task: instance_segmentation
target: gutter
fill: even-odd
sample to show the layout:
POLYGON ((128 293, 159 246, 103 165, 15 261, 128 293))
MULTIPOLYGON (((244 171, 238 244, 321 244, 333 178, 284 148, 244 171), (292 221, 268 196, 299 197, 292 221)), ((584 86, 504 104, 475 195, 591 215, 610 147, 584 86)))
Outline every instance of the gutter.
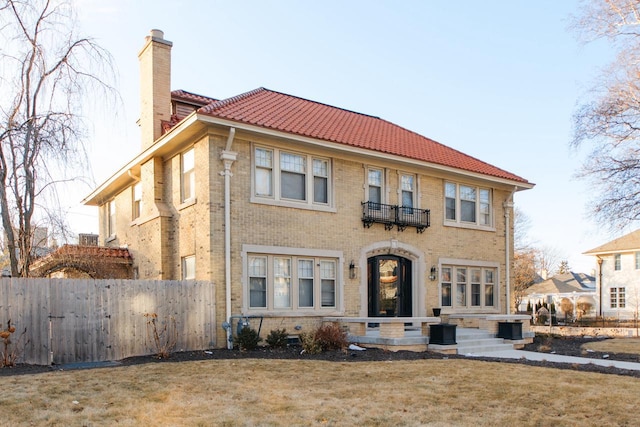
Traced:
MULTIPOLYGON (((225 169, 219 173, 224 177, 224 230, 225 274, 225 322, 231 323, 232 312, 231 307, 231 206, 230 187, 232 174, 231 168, 237 157, 237 152, 230 151, 231 149, 235 135, 236 129, 231 127, 229 133, 225 149, 220 153, 220 159, 223 163, 225 169)), ((232 336, 232 331, 229 326, 226 330, 227 349, 233 349, 232 336)))
POLYGON ((505 221, 505 267, 506 303, 506 314, 511 315, 510 296, 511 295, 510 288, 511 285, 510 280, 510 264, 511 260, 510 255, 510 221, 511 211, 514 207, 513 196, 518 189, 517 185, 512 191, 510 195, 503 204, 505 221))

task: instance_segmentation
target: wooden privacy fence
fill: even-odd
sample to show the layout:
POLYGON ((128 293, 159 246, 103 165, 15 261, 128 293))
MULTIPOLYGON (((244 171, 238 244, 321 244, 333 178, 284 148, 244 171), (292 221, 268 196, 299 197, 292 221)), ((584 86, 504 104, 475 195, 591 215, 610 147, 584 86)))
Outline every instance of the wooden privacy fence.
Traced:
POLYGON ((132 356, 158 353, 158 345, 176 342, 173 351, 203 350, 215 346, 216 336, 215 307, 215 291, 213 283, 192 281, 112 280, 56 279, 40 278, 26 279, 20 278, 1 278, 0 283, 0 329, 6 329, 8 319, 17 330, 11 337, 11 350, 18 352, 18 362, 43 365, 117 360, 132 356), (160 334, 158 342, 154 341, 153 334, 152 314, 157 315, 155 329, 160 334))

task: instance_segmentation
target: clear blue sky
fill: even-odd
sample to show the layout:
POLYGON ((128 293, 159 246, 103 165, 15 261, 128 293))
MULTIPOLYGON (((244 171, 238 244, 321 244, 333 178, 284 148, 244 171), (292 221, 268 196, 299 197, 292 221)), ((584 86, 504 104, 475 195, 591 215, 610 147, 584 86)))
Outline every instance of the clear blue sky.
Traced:
MULTIPOLYGON (((595 267, 591 259, 580 254, 615 237, 587 218, 589 195, 587 184, 571 178, 580 166, 584 151, 574 152, 569 148, 574 110, 612 54, 605 45, 581 45, 568 27, 571 14, 578 13, 578 1, 402 1, 255 1, 75 0, 83 32, 93 37, 114 56, 123 104, 116 118, 113 111, 105 111, 94 118, 95 134, 90 149, 96 183, 101 183, 140 150, 139 133, 135 124, 139 113, 137 54, 151 28, 163 29, 166 39, 173 42, 172 87, 222 99, 262 87, 381 117, 519 175, 538 185, 534 189, 516 194, 516 204, 532 221, 529 237, 539 246, 554 247, 575 271, 589 272, 595 267)), ((77 223, 77 232, 97 232, 97 209, 73 206, 71 220, 77 223)), ((88 186, 79 190, 77 200, 83 199, 92 189, 88 186)))

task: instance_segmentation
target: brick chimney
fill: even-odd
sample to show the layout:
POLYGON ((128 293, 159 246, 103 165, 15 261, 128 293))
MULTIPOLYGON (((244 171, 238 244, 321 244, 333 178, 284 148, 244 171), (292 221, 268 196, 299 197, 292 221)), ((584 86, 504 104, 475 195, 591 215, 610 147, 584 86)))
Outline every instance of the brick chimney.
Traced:
POLYGON ((171 114, 171 52, 172 42, 165 40, 163 31, 154 29, 145 38, 145 44, 138 55, 140 66, 140 93, 141 97, 139 126, 141 130, 141 140, 142 150, 151 146, 162 134, 162 121, 169 121, 171 114))

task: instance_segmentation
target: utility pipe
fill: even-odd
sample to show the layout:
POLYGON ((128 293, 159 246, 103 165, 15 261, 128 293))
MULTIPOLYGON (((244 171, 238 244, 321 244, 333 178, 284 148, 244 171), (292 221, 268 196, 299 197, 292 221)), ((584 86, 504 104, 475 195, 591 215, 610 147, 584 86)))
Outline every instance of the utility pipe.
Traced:
MULTIPOLYGON (((224 176, 224 220, 225 262, 225 306, 226 310, 225 317, 230 326, 232 313, 231 306, 231 223, 230 188, 232 174, 231 168, 237 157, 237 152, 230 151, 231 149, 235 135, 235 128, 231 126, 225 149, 221 152, 220 157, 224 166, 224 170, 220 171, 220 175, 224 176)), ((231 326, 226 331, 227 349, 233 349, 231 326)))

